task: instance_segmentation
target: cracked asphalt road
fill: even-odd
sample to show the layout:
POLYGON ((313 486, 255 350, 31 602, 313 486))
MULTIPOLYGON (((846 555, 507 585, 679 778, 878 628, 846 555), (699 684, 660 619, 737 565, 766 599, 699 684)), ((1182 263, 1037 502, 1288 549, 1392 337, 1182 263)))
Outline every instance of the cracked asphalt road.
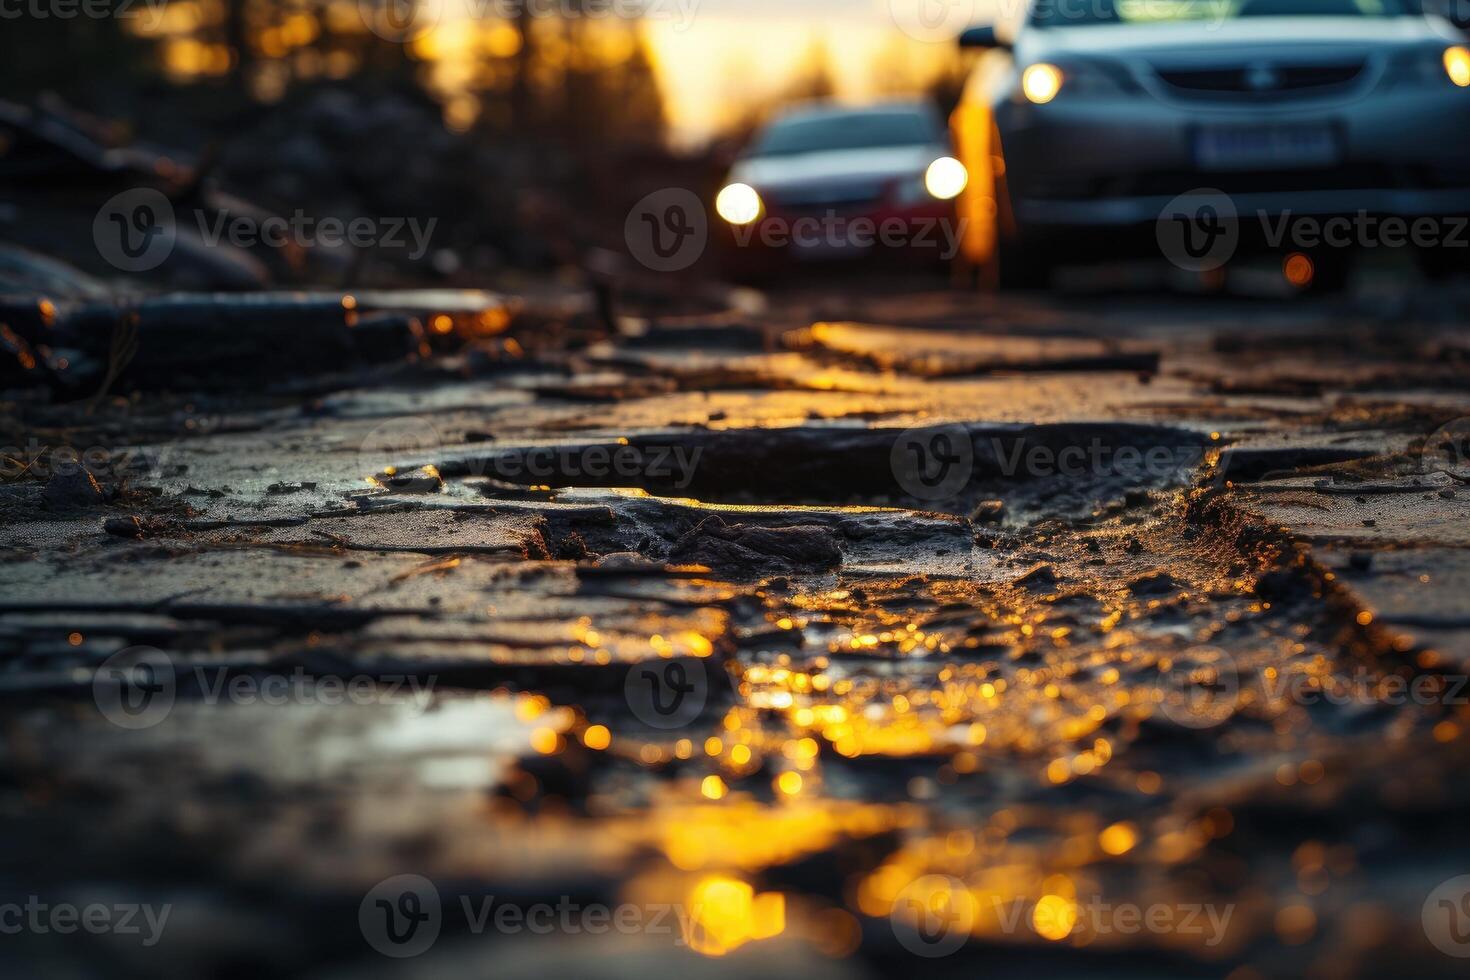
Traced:
MULTIPOLYGON (((137 357, 114 373, 125 396, 78 402, 58 369, 51 397, 19 397, 5 405, 6 480, 0 487, 0 808, 4 901, 166 907, 157 937, 44 929, 13 938, 21 966, 130 974, 630 975, 863 977, 904 968, 944 975, 1038 967, 1074 976, 1456 975, 1470 946, 1456 927, 1457 876, 1470 872, 1464 832, 1470 661, 1465 294, 1279 303, 1195 299, 1017 300, 853 287, 708 304, 629 295, 610 324, 589 302, 423 294, 329 295, 239 312, 226 300, 177 300, 135 312, 137 357), (269 359, 207 340, 251 331, 272 322, 269 359), (296 369, 339 350, 329 375, 296 369)), ((8 305, 19 345, 42 355, 100 313, 33 298, 8 305)))

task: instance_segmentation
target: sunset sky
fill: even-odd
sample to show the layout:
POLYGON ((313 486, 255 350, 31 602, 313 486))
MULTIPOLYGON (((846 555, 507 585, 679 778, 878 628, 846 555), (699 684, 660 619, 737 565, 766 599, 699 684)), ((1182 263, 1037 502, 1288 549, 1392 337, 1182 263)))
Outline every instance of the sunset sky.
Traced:
MULTIPOLYGON (((588 0, 585 19, 608 29, 588 32, 602 39, 602 53, 611 63, 629 58, 639 33, 645 41, 664 101, 670 141, 679 146, 696 146, 779 94, 813 69, 815 52, 833 80, 838 97, 857 102, 877 96, 918 93, 959 58, 953 37, 966 25, 993 19, 996 10, 1023 0, 640 0, 588 0), (637 21, 609 19, 643 10, 637 21)), ((486 61, 512 59, 521 44, 509 16, 519 8, 541 17, 577 6, 569 0, 419 0, 418 31, 406 40, 411 57, 427 65, 427 86, 445 102, 446 120, 455 130, 469 127, 482 112, 486 61)), ((289 16, 260 30, 253 40, 256 54, 265 64, 251 83, 258 98, 268 102, 282 97, 293 71, 300 77, 345 77, 357 69, 357 60, 344 50, 321 55, 310 48, 321 32, 365 35, 373 26, 362 18, 376 4, 354 0, 323 0, 319 7, 286 8, 289 16)), ((219 34, 227 6, 224 0, 174 0, 155 14, 126 22, 131 32, 162 39, 161 58, 166 71, 177 80, 224 75, 233 63, 227 40, 219 34)))
MULTIPOLYGON (((814 42, 824 45, 840 97, 859 100, 909 85, 920 87, 955 56, 953 42, 915 39, 901 30, 887 0, 682 0, 693 5, 693 16, 683 17, 673 0, 653 0, 656 7, 644 24, 664 94, 674 142, 687 144, 705 139, 739 113, 742 103, 757 102, 788 84, 798 75, 814 42), (874 70, 879 63, 906 66, 905 78, 874 70)), ((975 7, 966 0, 954 0, 956 17, 975 7)))

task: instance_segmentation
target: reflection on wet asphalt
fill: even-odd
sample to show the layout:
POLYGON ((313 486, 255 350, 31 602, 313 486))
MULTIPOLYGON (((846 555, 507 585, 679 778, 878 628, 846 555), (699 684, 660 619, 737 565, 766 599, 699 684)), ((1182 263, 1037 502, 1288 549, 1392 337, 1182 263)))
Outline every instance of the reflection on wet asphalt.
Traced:
MULTIPOLYGON (((7 892, 170 906, 159 948, 29 935, 19 953, 156 976, 159 954, 175 969, 398 973, 859 976, 911 968, 955 974, 1038 965, 1075 975, 1362 975, 1393 966, 1427 976, 1455 971, 1454 877, 1470 871, 1463 835, 1470 622, 1467 612, 1465 296, 1279 304, 1157 299, 1086 305, 932 294, 779 297, 764 311, 630 309, 612 333, 582 309, 423 294, 322 300, 287 311, 304 325, 361 311, 394 341, 327 380, 291 376, 284 347, 266 377, 219 395, 230 365, 193 355, 197 392, 151 390, 170 358, 139 362, 140 395, 87 415, 69 403, 15 405, 5 424, 37 467, 0 487, 0 674, 7 892), (94 479, 45 468, 55 446, 100 449, 94 479)), ((174 332, 180 304, 158 310, 160 337, 174 332)))

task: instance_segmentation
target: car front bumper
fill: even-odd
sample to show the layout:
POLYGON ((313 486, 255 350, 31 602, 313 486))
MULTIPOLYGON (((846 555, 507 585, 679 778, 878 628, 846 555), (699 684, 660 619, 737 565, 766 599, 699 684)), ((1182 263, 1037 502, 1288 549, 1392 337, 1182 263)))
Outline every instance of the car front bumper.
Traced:
POLYGON ((923 253, 933 251, 947 260, 957 248, 953 202, 930 200, 907 205, 880 203, 861 208, 790 208, 772 207, 752 225, 735 227, 722 222, 724 245, 741 251, 785 254, 799 260, 819 260, 863 256, 877 251, 923 253))

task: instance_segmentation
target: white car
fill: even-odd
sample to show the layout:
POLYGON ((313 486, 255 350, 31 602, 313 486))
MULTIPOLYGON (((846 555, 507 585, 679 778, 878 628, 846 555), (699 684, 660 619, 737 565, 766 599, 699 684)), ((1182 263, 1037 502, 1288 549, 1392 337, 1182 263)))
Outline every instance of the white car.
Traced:
MULTIPOLYGON (((1044 285, 1057 262, 1153 241, 1156 221, 1176 196, 1206 189, 1225 195, 1247 234, 1276 216, 1470 216, 1470 55, 1464 34, 1450 21, 1404 5, 1413 0, 1033 0, 1021 23, 972 28, 960 37, 961 47, 983 50, 951 122, 959 157, 971 177, 959 206, 966 223, 963 258, 1003 285, 1044 285)), ((1430 263, 1466 261, 1466 249, 1431 249, 1430 263)))

